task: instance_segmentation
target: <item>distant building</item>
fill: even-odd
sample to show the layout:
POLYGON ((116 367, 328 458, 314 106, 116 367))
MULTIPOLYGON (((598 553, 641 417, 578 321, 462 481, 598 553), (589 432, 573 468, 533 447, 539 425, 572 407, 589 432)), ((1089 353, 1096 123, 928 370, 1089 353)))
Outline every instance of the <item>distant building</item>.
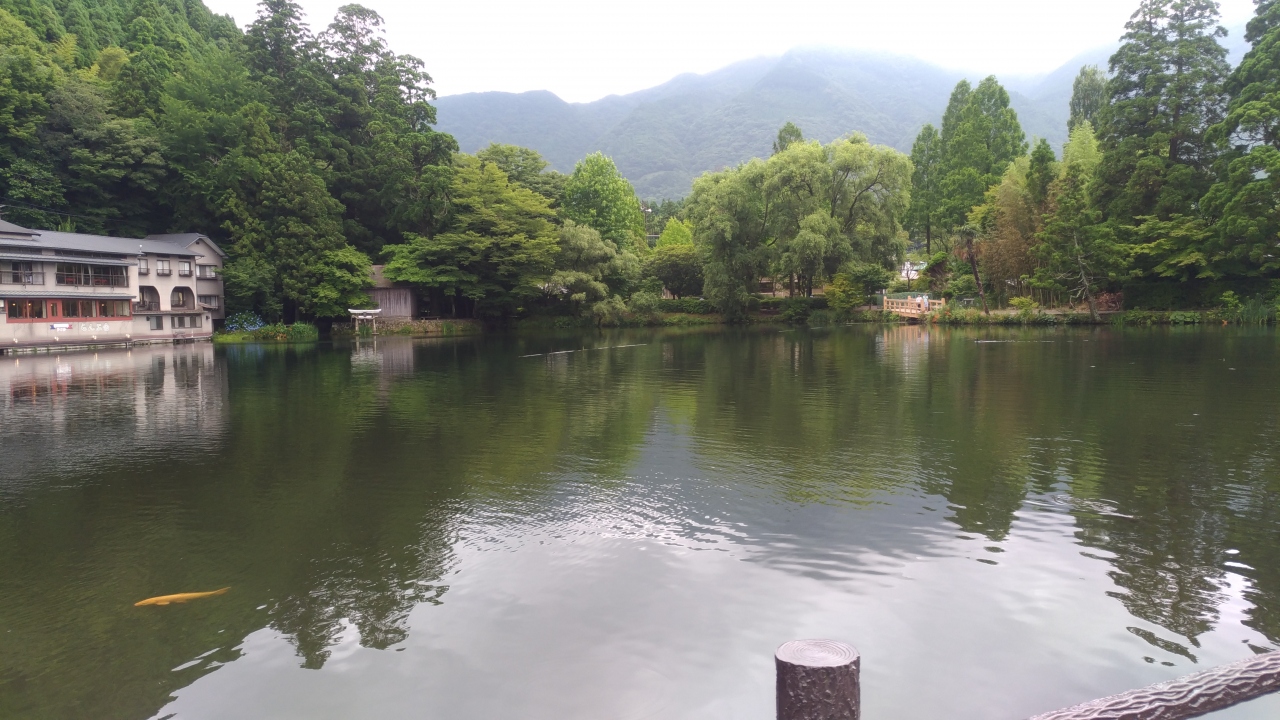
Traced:
POLYGON ((383 273, 384 265, 373 265, 371 272, 371 286, 365 290, 377 308, 383 310, 379 315, 379 319, 394 318, 407 318, 411 319, 417 317, 418 301, 416 294, 411 287, 394 283, 386 278, 383 273))
POLYGON ((919 278, 927 266, 926 262, 912 262, 908 261, 903 263, 899 273, 899 280, 913 281, 919 278))
POLYGON ((226 255, 210 238, 198 233, 155 235, 138 239, 28 229, 0 220, 0 350, 175 340, 210 337, 215 322, 224 318, 225 295, 220 273, 226 255))

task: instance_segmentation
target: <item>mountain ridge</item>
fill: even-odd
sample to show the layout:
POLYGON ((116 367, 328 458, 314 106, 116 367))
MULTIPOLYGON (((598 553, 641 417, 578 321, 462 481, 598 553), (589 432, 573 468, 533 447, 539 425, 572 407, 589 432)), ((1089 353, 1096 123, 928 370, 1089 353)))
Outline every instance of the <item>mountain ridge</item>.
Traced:
MULTIPOLYGON (((809 47, 793 49, 781 55, 743 60, 705 74, 684 73, 654 87, 584 103, 568 103, 549 91, 467 93, 437 98, 438 128, 455 136, 463 152, 474 152, 495 141, 537 149, 557 171, 570 172, 577 161, 595 150, 610 156, 644 199, 683 198, 697 175, 768 155, 778 128, 788 120, 801 126, 806 138, 827 142, 851 132, 863 132, 871 141, 909 152, 917 131, 928 121, 939 125, 950 91, 964 77, 975 83, 985 75, 945 69, 909 56, 848 49, 809 47)), ((1047 74, 1009 77, 1005 84, 1028 139, 1043 137, 1058 149, 1066 139, 1066 123, 1073 80, 1083 64, 1103 65, 1120 43, 1083 52, 1047 74)), ((1228 48, 1233 65, 1244 54, 1243 28, 1230 30, 1228 48)))

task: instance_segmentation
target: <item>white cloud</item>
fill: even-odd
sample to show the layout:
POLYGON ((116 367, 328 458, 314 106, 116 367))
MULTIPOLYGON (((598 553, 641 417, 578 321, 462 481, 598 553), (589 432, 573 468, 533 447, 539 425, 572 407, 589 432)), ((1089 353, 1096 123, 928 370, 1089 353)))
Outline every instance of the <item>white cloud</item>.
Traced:
MULTIPOLYGON (((441 95, 492 90, 517 91, 549 89, 569 101, 588 101, 613 93, 624 93, 659 84, 682 72, 707 72, 744 58, 781 54, 791 47, 819 45, 883 50, 916 57, 946 67, 988 73, 1025 75, 1049 71, 1081 52, 1116 41, 1138 0, 789 0, 652 0, 636 3, 577 0, 464 0, 445 3, 424 3, 401 0, 363 0, 387 19, 389 41, 396 51, 422 57, 441 95)), ((233 15, 242 27, 254 19, 253 0, 205 0, 214 11, 233 15)), ((342 2, 332 0, 299 0, 314 28, 324 27, 342 2)), ((1253 12, 1252 0, 1221 0, 1225 25, 1242 24, 1253 12)))

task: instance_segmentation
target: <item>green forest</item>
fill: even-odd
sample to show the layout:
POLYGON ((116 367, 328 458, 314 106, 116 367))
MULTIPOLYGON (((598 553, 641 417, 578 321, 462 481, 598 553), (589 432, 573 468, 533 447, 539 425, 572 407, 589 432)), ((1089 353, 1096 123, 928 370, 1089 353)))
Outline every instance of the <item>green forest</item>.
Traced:
POLYGON ((789 123, 780 130, 771 156, 701 176, 683 201, 643 202, 608 157, 595 153, 560 175, 532 149, 494 144, 470 156, 435 125, 432 79, 419 59, 389 49, 378 13, 359 5, 344 5, 326 28, 313 32, 296 3, 266 0, 244 31, 197 0, 0 0, 0 200, 6 220, 28 227, 131 236, 174 231, 204 231, 225 247, 227 308, 287 322, 345 316, 347 308, 365 306, 370 264, 385 264, 386 278, 418 287, 432 314, 494 320, 549 314, 605 324, 658 315, 664 296, 697 298, 729 320, 745 319, 760 303, 761 280, 774 279, 785 294, 806 297, 819 290, 835 310, 852 310, 877 290, 926 290, 983 307, 1073 306, 1091 313, 1120 308, 1274 307, 1280 285, 1280 107, 1280 12, 1275 0, 1260 0, 1246 37, 1252 48, 1234 70, 1227 63, 1216 1, 1141 0, 1107 68, 1082 67, 1071 100, 1068 141, 1058 154, 1046 140, 1027 137, 996 77, 956 85, 938 127, 924 126, 909 155, 868 142, 857 129, 823 146, 789 123), (921 268, 914 285, 895 279, 907 258, 921 268))

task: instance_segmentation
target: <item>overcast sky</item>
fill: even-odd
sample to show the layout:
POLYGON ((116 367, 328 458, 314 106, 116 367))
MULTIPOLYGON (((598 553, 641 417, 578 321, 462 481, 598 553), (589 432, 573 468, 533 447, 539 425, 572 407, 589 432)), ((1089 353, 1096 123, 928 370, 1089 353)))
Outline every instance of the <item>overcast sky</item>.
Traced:
MULTIPOLYGON (((843 0, 648 0, 641 2, 574 0, 452 0, 445 2, 406 0, 362 0, 386 19, 388 40, 395 51, 422 57, 440 95, 495 90, 516 92, 547 88, 567 101, 586 101, 654 86, 684 72, 705 73, 742 59, 780 54, 793 47, 814 45, 883 50, 917 57, 945 67, 985 74, 1022 75, 1048 72, 1079 53, 1116 41, 1138 0, 843 0)), ((242 27, 253 21, 256 0, 204 0, 213 11, 232 15, 242 27)), ((299 0, 314 30, 324 29, 342 2, 336 0, 299 0)), ((1253 11, 1252 0, 1221 0, 1224 26, 1235 27, 1246 21, 1253 11)))

